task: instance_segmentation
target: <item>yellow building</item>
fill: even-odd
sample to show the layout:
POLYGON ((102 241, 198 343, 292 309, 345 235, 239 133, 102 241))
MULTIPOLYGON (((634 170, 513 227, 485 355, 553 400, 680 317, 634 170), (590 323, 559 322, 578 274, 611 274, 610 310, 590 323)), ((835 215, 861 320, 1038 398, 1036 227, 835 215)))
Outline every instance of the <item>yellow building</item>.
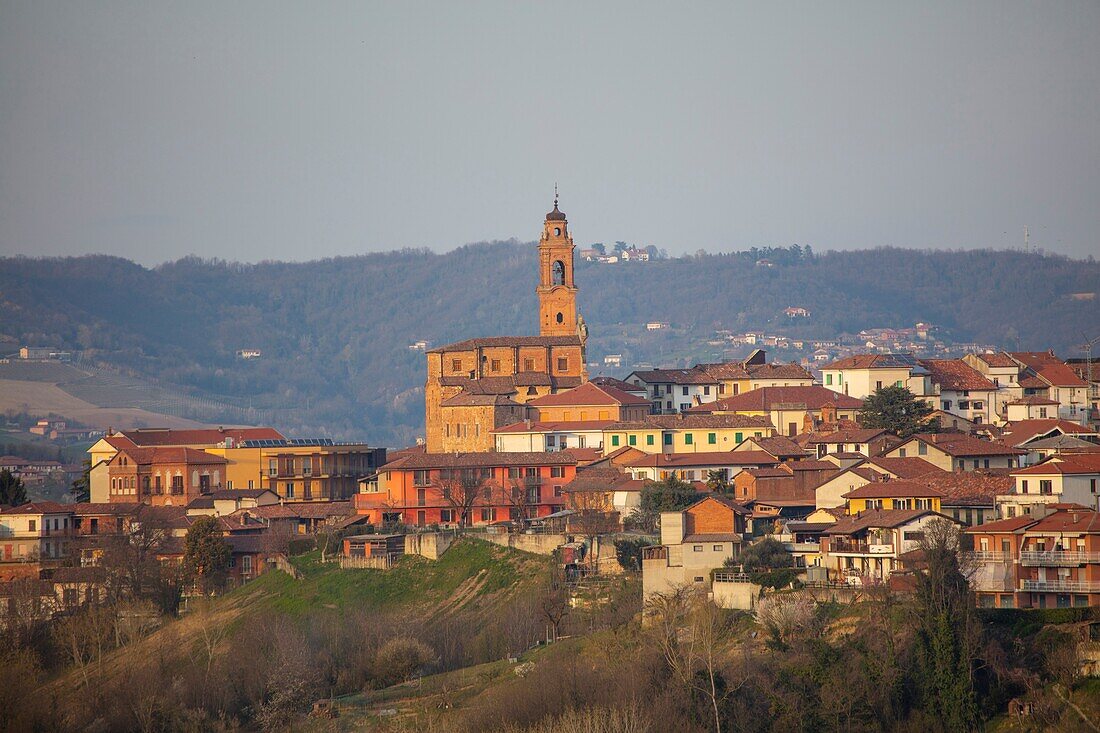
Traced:
POLYGON ((268 489, 285 501, 337 501, 350 499, 358 491, 358 480, 375 472, 386 460, 386 450, 357 443, 339 444, 326 439, 315 440, 247 441, 240 446, 229 448, 211 448, 206 451, 223 457, 227 460, 225 489, 268 489))
POLYGON ((897 480, 873 481, 843 495, 849 515, 857 515, 864 511, 873 509, 890 510, 913 509, 929 509, 936 512, 941 511, 941 500, 945 497, 944 493, 913 481, 897 480))
POLYGON ((766 417, 783 435, 793 436, 803 432, 810 432, 821 423, 833 423, 840 419, 854 420, 863 402, 820 386, 785 386, 781 387, 762 387, 690 408, 687 412, 691 414, 735 414, 766 417))
POLYGON ((645 453, 677 453, 731 451, 746 439, 771 437, 776 432, 768 419, 764 417, 736 415, 675 415, 647 415, 644 420, 615 423, 604 428, 603 448, 605 454, 629 446, 645 453))

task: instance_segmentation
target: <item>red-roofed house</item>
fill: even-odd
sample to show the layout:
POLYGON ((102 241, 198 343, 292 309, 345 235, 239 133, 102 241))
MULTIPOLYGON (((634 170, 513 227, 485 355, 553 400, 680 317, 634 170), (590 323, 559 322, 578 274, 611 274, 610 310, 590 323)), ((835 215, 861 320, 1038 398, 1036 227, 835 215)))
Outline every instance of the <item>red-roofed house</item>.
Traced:
POLYGON ((994 396, 999 388, 989 379, 962 359, 929 359, 920 361, 921 365, 928 371, 933 392, 938 398, 938 404, 933 400, 933 406, 977 424, 990 423, 994 416, 994 396))
POLYGON ((881 582, 887 580, 892 572, 900 567, 899 556, 918 548, 928 523, 936 519, 953 520, 929 509, 897 509, 893 510, 871 510, 838 519, 825 530, 821 543, 822 563, 833 578, 859 584, 881 582))
POLYGON ((42 501, 23 504, 17 507, 4 509, 0 514, 0 580, 10 580, 16 577, 36 577, 42 561, 56 561, 68 556, 73 532, 69 507, 52 501, 42 501))
POLYGON ((862 406, 862 401, 819 386, 805 386, 762 387, 690 408, 688 413, 744 414, 769 417, 772 423, 787 436, 795 436, 808 425, 812 426, 824 422, 834 422, 838 419, 854 420, 858 411, 862 406))
POLYGON ((713 570, 723 567, 724 562, 739 555, 745 534, 748 511, 740 505, 722 497, 711 495, 680 511, 661 513, 661 544, 642 549, 643 597, 649 598, 658 593, 667 593, 680 587, 690 586, 705 590, 711 587, 713 570))
POLYGON ((588 382, 577 387, 554 394, 545 395, 527 402, 528 416, 538 422, 630 421, 643 419, 649 412, 649 400, 613 386, 588 382))
POLYGON ((1100 513, 1079 506, 1058 504, 1047 508, 1053 510, 1044 516, 1018 516, 971 528, 966 531, 972 537, 974 550, 971 554, 977 569, 971 581, 979 607, 1042 608, 1100 606, 1100 513))
POLYGON ((1020 457, 1025 456, 1025 451, 960 433, 939 433, 935 434, 916 434, 887 450, 883 457, 919 457, 944 470, 968 470, 1009 469, 1017 467, 1020 457))
POLYGON ((532 452, 564 450, 574 448, 588 448, 603 449, 603 430, 608 426, 614 424, 614 420, 537 421, 526 420, 497 428, 493 432, 497 452, 532 452))
MULTIPOLYGON (((108 496, 106 502, 140 502, 155 505, 185 506, 198 496, 221 488, 227 464, 226 459, 198 449, 186 447, 163 447, 131 448, 127 447, 119 450, 107 463, 108 496)), ((93 501, 102 502, 104 498, 93 496, 93 501)))
POLYGON ((1055 456, 1041 463, 1016 470, 1011 474, 1015 480, 1015 488, 1013 492, 996 496, 1001 516, 1010 517, 1033 513, 1036 505, 1072 503, 1100 510, 1100 453, 1076 453, 1055 456))

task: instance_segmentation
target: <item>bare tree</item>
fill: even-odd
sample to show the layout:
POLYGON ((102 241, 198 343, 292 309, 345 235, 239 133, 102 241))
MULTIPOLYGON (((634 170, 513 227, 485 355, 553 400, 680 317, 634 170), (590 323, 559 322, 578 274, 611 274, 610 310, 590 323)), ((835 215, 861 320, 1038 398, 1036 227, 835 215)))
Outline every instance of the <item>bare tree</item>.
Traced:
POLYGON ((688 587, 680 587, 667 594, 656 594, 647 604, 647 611, 654 621, 657 640, 672 676, 691 692, 702 695, 708 702, 712 712, 715 733, 722 732, 722 703, 739 687, 729 687, 722 672, 724 656, 730 640, 727 625, 720 610, 697 591, 688 587))
POLYGON ((551 566, 549 580, 539 601, 539 611, 550 625, 555 639, 559 636, 561 624, 570 611, 570 595, 563 568, 556 563, 551 566))
POLYGON ((467 527, 471 525, 473 507, 488 493, 481 480, 473 471, 462 471, 459 475, 440 480, 440 494, 442 499, 458 513, 458 522, 460 526, 467 527))

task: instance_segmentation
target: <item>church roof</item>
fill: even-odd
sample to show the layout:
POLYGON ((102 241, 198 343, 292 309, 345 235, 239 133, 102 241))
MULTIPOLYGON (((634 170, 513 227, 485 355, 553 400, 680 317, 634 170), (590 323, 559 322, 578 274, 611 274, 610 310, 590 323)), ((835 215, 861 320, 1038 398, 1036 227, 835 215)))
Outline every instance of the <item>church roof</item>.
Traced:
POLYGON ((566 221, 566 215, 559 210, 558 205, 556 199, 553 210, 546 215, 546 221, 566 221))
POLYGON ((470 351, 478 348, 501 347, 542 347, 565 346, 581 346, 580 336, 572 335, 566 336, 507 336, 474 338, 445 345, 431 349, 428 353, 441 353, 457 351, 470 351))

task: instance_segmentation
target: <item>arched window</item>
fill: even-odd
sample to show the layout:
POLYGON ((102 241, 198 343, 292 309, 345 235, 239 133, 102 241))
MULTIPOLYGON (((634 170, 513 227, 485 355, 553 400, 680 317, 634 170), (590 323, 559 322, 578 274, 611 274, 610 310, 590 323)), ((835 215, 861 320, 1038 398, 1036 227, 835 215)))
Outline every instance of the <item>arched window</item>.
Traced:
POLYGON ((556 316, 556 321, 558 324, 562 324, 564 320, 564 318, 563 313, 559 312, 558 312, 556 316))
POLYGON ((552 270, 552 279, 553 285, 565 285, 565 264, 559 260, 554 262, 552 270))
POLYGON ((562 232, 562 231, 561 227, 555 227, 554 232, 555 236, 561 236, 562 232))

